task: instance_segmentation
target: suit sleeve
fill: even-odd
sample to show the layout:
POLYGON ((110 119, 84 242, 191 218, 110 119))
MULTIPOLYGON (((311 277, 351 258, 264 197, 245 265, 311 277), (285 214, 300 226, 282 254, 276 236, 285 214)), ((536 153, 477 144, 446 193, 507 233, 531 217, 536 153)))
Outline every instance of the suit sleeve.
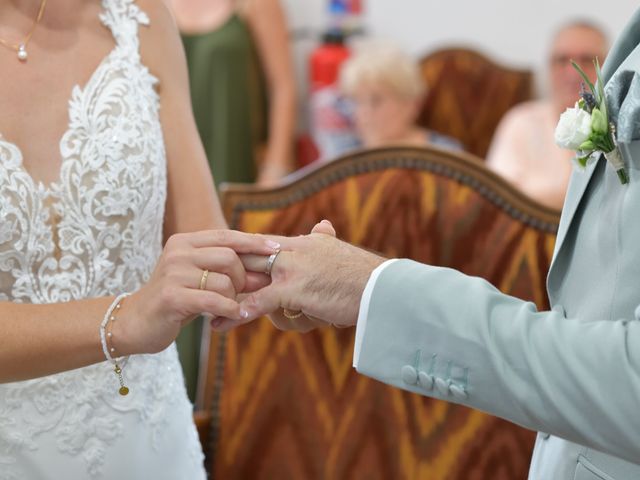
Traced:
POLYGON ((633 462, 640 460, 640 322, 634 319, 614 321, 582 321, 576 318, 566 318, 559 311, 538 312, 534 304, 503 294, 483 279, 467 276, 451 269, 428 266, 408 260, 399 260, 383 270, 373 286, 357 364, 358 372, 402 389, 472 407, 506 419, 530 429, 543 431, 633 462))

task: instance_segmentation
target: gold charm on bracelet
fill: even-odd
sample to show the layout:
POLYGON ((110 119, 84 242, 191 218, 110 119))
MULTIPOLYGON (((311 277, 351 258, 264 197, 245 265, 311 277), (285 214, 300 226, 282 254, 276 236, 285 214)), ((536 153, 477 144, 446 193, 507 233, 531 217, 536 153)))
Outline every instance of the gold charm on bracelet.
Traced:
POLYGON ((129 389, 125 386, 122 372, 127 362, 128 357, 115 358, 116 349, 113 343, 113 326, 116 321, 116 315, 114 312, 120 310, 123 299, 130 295, 128 293, 124 293, 116 297, 116 298, 107 310, 101 323, 99 329, 101 344, 105 357, 114 367, 114 371, 119 381, 120 387, 119 392, 123 397, 129 393, 129 389))
POLYGON ((119 363, 115 363, 114 371, 118 377, 118 378, 120 385, 119 394, 123 396, 125 396, 129 393, 129 389, 124 384, 123 376, 122 375, 122 370, 118 364, 119 363))

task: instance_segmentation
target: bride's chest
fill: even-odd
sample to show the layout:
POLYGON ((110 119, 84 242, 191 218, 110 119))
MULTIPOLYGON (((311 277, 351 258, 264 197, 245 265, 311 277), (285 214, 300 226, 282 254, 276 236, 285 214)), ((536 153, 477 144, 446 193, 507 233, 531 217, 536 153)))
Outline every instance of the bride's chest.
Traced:
POLYGON ((98 21, 99 3, 83 6, 83 10, 89 10, 90 20, 84 20, 87 26, 74 33, 65 28, 58 31, 46 32, 46 43, 41 36, 29 44, 29 59, 25 62, 18 61, 14 52, 4 48, 0 48, 0 64, 2 73, 0 77, 0 132, 6 141, 10 141, 19 147, 23 156, 23 165, 35 180, 48 184, 56 181, 59 175, 61 159, 58 145, 69 124, 69 104, 71 93, 76 85, 82 85, 86 91, 97 98, 104 87, 94 88, 92 77, 105 74, 101 70, 123 64, 118 59, 121 48, 115 45, 112 34, 98 21))
POLYGON ((163 215, 166 195, 166 161, 161 128, 158 115, 159 102, 154 87, 155 79, 145 70, 125 62, 119 62, 116 51, 101 64, 84 88, 74 87, 68 106, 68 124, 58 143, 50 147, 52 163, 58 159, 59 169, 54 181, 47 185, 33 178, 25 163, 23 151, 17 144, 0 135, 0 254, 25 255, 32 260, 53 257, 60 261, 67 255, 87 259, 108 255, 109 250, 117 249, 126 236, 140 243, 156 242, 163 215))

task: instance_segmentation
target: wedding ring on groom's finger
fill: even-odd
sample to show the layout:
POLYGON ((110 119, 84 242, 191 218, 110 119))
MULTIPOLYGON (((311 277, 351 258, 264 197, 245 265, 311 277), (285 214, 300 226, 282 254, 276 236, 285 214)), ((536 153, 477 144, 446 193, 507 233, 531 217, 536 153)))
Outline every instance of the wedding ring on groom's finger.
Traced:
POLYGON ((272 254, 268 257, 266 266, 264 272, 265 274, 270 275, 274 264, 276 259, 280 252, 280 250, 277 250, 276 252, 272 254))
POLYGON ((303 311, 294 311, 284 308, 283 309, 283 314, 286 318, 291 320, 299 318, 303 315, 303 311))
POLYGON ((205 290, 209 273, 209 271, 205 269, 202 274, 200 281, 199 288, 201 290, 205 290))

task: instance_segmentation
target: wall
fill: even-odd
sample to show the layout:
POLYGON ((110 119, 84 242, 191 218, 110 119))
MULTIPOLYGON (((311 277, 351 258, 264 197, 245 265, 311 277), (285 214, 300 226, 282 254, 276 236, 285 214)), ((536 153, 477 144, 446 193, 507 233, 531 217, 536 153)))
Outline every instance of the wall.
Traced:
MULTIPOLYGON (((518 67, 539 70, 543 64, 548 45, 548 40, 559 26, 571 19, 584 18, 594 21, 607 31, 612 41, 621 30, 638 5, 634 0, 539 0, 535 1, 491 0, 363 0, 365 4, 365 15, 364 22, 368 35, 378 38, 392 39, 417 57, 444 46, 470 46, 501 62, 518 67)), ((287 13, 291 30, 301 99, 301 129, 305 126, 306 70, 307 59, 326 23, 325 6, 326 0, 282 0, 287 13)))
POLYGON ((484 0, 480 1, 458 0, 435 1, 431 0, 369 0, 366 20, 370 32, 377 36, 394 39, 415 54, 419 55, 443 45, 460 44, 473 45, 493 57, 504 62, 525 67, 533 67, 542 63, 548 40, 559 26, 573 18, 586 18, 599 23, 613 37, 621 30, 638 5, 636 1, 628 0, 603 1, 599 0, 542 0, 523 2, 503 0, 484 0))

